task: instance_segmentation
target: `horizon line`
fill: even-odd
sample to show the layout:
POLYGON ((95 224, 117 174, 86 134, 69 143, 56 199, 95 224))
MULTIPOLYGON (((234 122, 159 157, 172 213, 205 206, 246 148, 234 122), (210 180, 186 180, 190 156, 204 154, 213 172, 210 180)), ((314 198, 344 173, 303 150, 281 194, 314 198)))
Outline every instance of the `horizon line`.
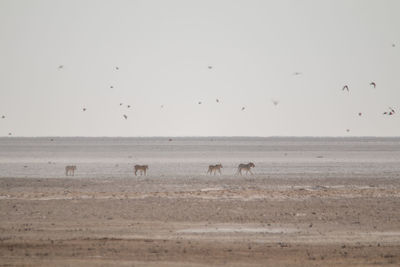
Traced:
POLYGON ((94 136, 78 136, 80 135, 72 136, 56 136, 46 135, 30 136, 26 135, 18 136, 9 136, 0 136, 0 138, 60 138, 400 138, 400 136, 375 136, 371 135, 349 136, 340 135, 334 136, 335 135, 330 136, 326 136, 296 135, 283 135, 261 136, 250 136, 252 135, 246 136, 240 135, 214 136, 212 135, 208 136, 198 135, 200 136, 192 135, 179 135, 175 136, 171 135, 172 136, 165 135, 143 136, 104 136, 98 135, 94 136))

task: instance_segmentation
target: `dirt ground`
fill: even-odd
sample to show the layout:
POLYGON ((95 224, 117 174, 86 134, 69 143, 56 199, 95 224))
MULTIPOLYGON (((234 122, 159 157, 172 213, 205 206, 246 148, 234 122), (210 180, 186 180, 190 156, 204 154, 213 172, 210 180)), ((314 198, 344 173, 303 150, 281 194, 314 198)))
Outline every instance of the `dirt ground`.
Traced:
POLYGON ((0 178, 0 266, 214 266, 400 266, 400 180, 396 178, 311 178, 297 179, 256 176, 240 177, 217 176, 181 177, 148 177, 113 179, 44 179, 0 178))

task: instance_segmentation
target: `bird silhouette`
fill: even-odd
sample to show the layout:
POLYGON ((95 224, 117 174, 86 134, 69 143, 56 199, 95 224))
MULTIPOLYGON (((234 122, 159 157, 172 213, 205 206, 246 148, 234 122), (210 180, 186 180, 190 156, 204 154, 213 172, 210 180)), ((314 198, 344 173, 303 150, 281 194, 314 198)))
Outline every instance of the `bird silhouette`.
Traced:
POLYGON ((64 65, 59 65, 58 68, 59 70, 64 68, 64 65))
POLYGON ((199 100, 198 104, 202 104, 201 100, 200 102, 199 100))
POLYGON ((110 88, 113 89, 115 87, 111 85, 110 88))
POLYGON ((3 114, 2 119, 5 119, 5 115, 4 116, 3 114))
POLYGON ((389 110, 391 111, 386 111, 382 114, 385 115, 394 115, 396 113, 394 109, 391 107, 389 107, 389 110))
POLYGON ((303 74, 300 72, 294 72, 293 75, 296 76, 303 74))
POLYGON ((117 70, 119 70, 119 67, 117 66, 114 68, 117 70))
POLYGON ((350 129, 346 129, 346 132, 350 132, 350 129))
POLYGON ((123 116, 126 120, 128 117, 125 113, 123 116))
POLYGON ((243 107, 242 106, 241 111, 244 111, 245 109, 245 107, 243 107))
POLYGON ((349 89, 348 85, 344 85, 342 89, 344 91, 345 90, 349 91, 349 89))
POLYGON ((127 108, 130 108, 132 106, 128 105, 127 104, 127 108))
POLYGON ((120 106, 124 105, 122 104, 124 103, 120 103, 120 106))
POLYGON ((274 99, 271 100, 274 105, 276 106, 280 103, 279 102, 278 100, 272 100, 274 99))
POLYGON ((13 133, 9 132, 8 135, 11 136, 12 134, 13 133))
POLYGON ((360 116, 362 116, 362 113, 360 112, 357 114, 360 116))
POLYGON ((216 99, 216 102, 219 103, 219 99, 216 99))
POLYGON ((370 85, 372 85, 375 89, 376 87, 376 83, 375 82, 371 82, 370 85))
POLYGON ((160 108, 164 108, 164 105, 161 105, 160 108))
POLYGON ((208 66, 208 69, 212 69, 213 67, 212 66, 208 66))
POLYGON ((84 111, 88 110, 86 108, 82 108, 83 112, 84 111))
POLYGON ((393 47, 397 46, 393 43, 392 46, 393 47))

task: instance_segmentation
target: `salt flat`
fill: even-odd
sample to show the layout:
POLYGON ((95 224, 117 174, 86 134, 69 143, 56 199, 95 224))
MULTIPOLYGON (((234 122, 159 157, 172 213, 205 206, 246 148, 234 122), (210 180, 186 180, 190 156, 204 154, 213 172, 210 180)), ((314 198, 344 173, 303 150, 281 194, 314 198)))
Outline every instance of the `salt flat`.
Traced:
POLYGON ((160 139, 91 139, 87 140, 65 139, 58 139, 0 139, 0 257, 2 265, 67 266, 246 266, 354 266, 377 265, 398 266, 400 262, 400 139, 239 139, 224 139, 211 141, 207 139, 185 139, 171 141, 160 139), (255 175, 241 176, 233 174, 238 163, 253 161, 255 175), (132 166, 136 163, 147 163, 150 167, 148 176, 134 176, 132 166), (222 176, 206 175, 207 166, 220 161, 224 166, 222 176), (63 167, 72 163, 78 167, 75 177, 65 177, 63 167))

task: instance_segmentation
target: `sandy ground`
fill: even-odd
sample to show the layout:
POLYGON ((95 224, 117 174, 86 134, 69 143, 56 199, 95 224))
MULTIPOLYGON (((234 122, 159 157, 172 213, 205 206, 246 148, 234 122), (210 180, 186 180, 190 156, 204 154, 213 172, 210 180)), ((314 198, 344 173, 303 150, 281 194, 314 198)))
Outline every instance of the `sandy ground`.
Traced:
POLYGON ((258 176, 244 177, 213 176, 185 177, 148 177, 113 179, 44 179, 0 178, 0 266, 200 266, 358 266, 375 265, 400 266, 400 180, 396 178, 344 178, 340 177, 291 179, 258 176))

